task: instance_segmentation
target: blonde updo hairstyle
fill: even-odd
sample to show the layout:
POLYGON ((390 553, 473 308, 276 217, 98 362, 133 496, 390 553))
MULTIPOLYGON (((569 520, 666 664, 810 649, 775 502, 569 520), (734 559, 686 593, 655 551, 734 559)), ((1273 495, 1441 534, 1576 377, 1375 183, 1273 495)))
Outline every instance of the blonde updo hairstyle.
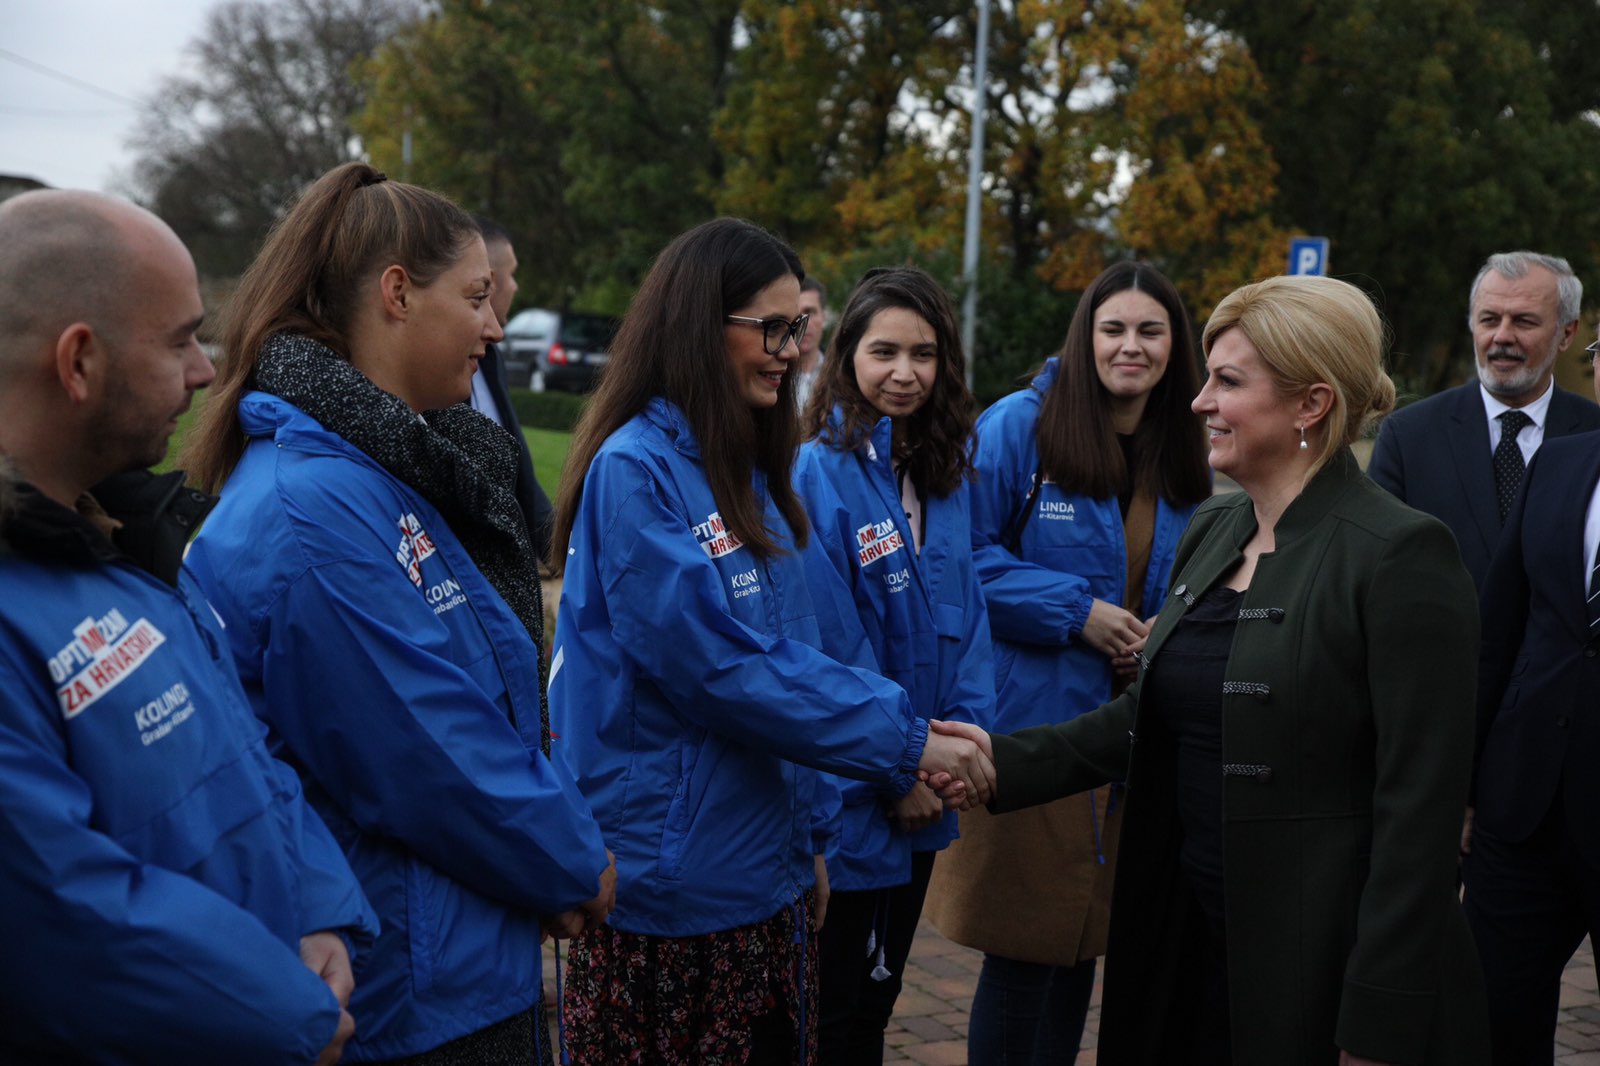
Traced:
POLYGON ((1316 276, 1278 276, 1241 287, 1220 301, 1203 331, 1202 348, 1209 359, 1215 339, 1235 327, 1248 339, 1269 371, 1279 392, 1286 397, 1298 396, 1317 383, 1327 384, 1333 395, 1331 408, 1318 425, 1307 429, 1315 453, 1313 472, 1363 435, 1380 418, 1395 407, 1395 386, 1382 365, 1389 332, 1372 303, 1358 287, 1336 279, 1316 276))

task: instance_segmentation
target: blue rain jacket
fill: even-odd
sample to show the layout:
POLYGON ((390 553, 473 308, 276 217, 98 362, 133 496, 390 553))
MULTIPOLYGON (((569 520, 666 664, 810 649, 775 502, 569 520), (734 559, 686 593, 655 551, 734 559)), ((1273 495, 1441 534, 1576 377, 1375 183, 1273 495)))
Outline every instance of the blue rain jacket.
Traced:
MULTIPOLYGON (((995 648, 996 712, 994 730, 1003 733, 1069 719, 1100 706, 1110 697, 1111 673, 1107 657, 1078 638, 1094 598, 1122 605, 1127 581, 1127 552, 1118 500, 1065 494, 1050 480, 1041 485, 1022 530, 1019 555, 1010 550, 1011 532, 1017 528, 1039 465, 1035 430, 1042 399, 1055 380, 1058 361, 1053 357, 1028 388, 1005 396, 979 417, 975 461, 979 476, 970 489, 973 552, 988 607, 995 648)), ((1158 497, 1151 557, 1138 613, 1142 619, 1155 615, 1163 604, 1179 537, 1196 507, 1175 508, 1158 497)))
POLYGON ((270 757, 214 621, 191 585, 177 591, 130 563, 50 565, 0 551, 0 930, 0 1061, 310 1064, 334 1035, 340 1007, 329 989, 298 957, 300 937, 324 929, 369 939, 377 924, 337 846, 305 801, 293 771, 270 757))
MULTIPOLYGON (((905 692, 872 670, 840 664, 820 648, 866 664, 864 646, 828 629, 829 620, 851 610, 847 592, 815 545, 762 562, 724 528, 688 425, 678 407, 658 398, 606 441, 589 468, 569 547, 550 688, 553 724, 562 739, 559 749, 593 807, 618 864, 618 898, 610 923, 629 932, 661 936, 699 935, 768 919, 814 883, 812 854, 823 844, 812 817, 828 779, 804 766, 869 781, 895 795, 910 790, 926 738, 927 722, 912 715, 905 692)), ((768 526, 787 543, 787 526, 757 479, 768 526)))
MULTIPOLYGON (((824 621, 825 627, 860 622, 872 651, 874 668, 906 689, 913 713, 922 717, 964 721, 991 728, 994 703, 993 663, 987 611, 973 563, 969 509, 965 487, 944 498, 928 497, 923 504, 924 541, 920 556, 906 525, 891 456, 891 420, 884 417, 858 448, 844 452, 817 439, 802 446, 794 478, 810 516, 817 540, 852 593, 855 618, 824 621)), ((912 851, 940 850, 957 836, 957 817, 952 811, 940 823, 911 835, 892 828, 886 803, 894 798, 863 782, 839 780, 843 804, 838 852, 829 856, 829 885, 839 890, 870 890, 909 882, 912 851)))
POLYGON ((308 795, 342 845, 383 925, 350 1006, 358 1032, 344 1054, 347 1061, 402 1057, 482 1029, 538 1003, 541 981, 539 916, 563 912, 596 895, 606 859, 598 828, 568 774, 540 754, 536 650, 525 630, 427 500, 340 437, 278 397, 251 392, 239 411, 250 444, 185 561, 222 619, 246 690, 302 772, 308 795))

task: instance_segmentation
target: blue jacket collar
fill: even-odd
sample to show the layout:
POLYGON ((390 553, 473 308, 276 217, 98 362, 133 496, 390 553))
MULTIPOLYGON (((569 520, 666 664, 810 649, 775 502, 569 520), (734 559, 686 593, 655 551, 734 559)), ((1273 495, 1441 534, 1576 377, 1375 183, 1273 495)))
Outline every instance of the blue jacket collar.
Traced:
MULTIPOLYGON (((888 416, 883 416, 875 425, 860 448, 869 463, 879 463, 892 464, 892 419, 888 416)), ((832 439, 839 439, 844 421, 842 407, 835 405, 827 421, 827 428, 832 439)))
POLYGON ((1053 356, 1047 359, 1043 367, 1030 383, 1030 387, 1042 397, 1052 386, 1059 372, 1059 357, 1053 356))
POLYGON ((697 441, 682 409, 671 401, 656 395, 650 399, 642 413, 643 417, 662 431, 680 453, 699 460, 701 453, 697 441))
POLYGON ((326 442, 337 442, 342 452, 349 447, 338 435, 328 430, 310 416, 288 401, 270 393, 259 391, 252 391, 245 394, 239 402, 240 425, 247 437, 273 439, 283 442, 316 439, 326 442))

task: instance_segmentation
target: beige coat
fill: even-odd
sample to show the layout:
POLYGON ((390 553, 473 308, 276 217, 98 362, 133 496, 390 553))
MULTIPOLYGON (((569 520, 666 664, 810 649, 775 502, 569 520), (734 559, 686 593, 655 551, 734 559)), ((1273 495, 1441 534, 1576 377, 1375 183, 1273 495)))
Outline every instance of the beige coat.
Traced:
POLYGON ((1079 794, 997 818, 981 808, 961 814, 961 836, 937 860, 923 912, 943 934, 957 943, 1009 959, 1066 967, 1105 953, 1122 802, 1121 789, 1101 788, 1094 793, 1092 820, 1089 794, 1079 794), (1096 860, 1095 827, 1098 823, 1103 864, 1096 860))

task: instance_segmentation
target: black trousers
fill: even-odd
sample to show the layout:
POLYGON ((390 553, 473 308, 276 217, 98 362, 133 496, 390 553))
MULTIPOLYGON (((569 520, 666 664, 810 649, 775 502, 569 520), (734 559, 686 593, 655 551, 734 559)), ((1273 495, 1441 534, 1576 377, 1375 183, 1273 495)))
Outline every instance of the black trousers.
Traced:
POLYGON ((836 891, 831 895, 823 929, 819 935, 819 1063, 829 1066, 881 1066, 884 1053, 884 1033, 903 983, 903 973, 919 920, 936 852, 913 852, 911 881, 888 889, 861 891, 836 891), (882 965, 889 975, 878 981, 871 975, 878 964, 878 950, 868 951, 868 943, 874 941, 883 947, 882 965))
POLYGON ((1552 1063, 1562 974, 1586 933, 1600 943, 1600 869, 1585 860, 1578 847, 1559 791, 1541 826, 1526 840, 1512 843, 1475 826, 1463 873, 1465 885, 1464 910, 1479 952, 1487 986, 1494 1066, 1547 1066, 1552 1063))

